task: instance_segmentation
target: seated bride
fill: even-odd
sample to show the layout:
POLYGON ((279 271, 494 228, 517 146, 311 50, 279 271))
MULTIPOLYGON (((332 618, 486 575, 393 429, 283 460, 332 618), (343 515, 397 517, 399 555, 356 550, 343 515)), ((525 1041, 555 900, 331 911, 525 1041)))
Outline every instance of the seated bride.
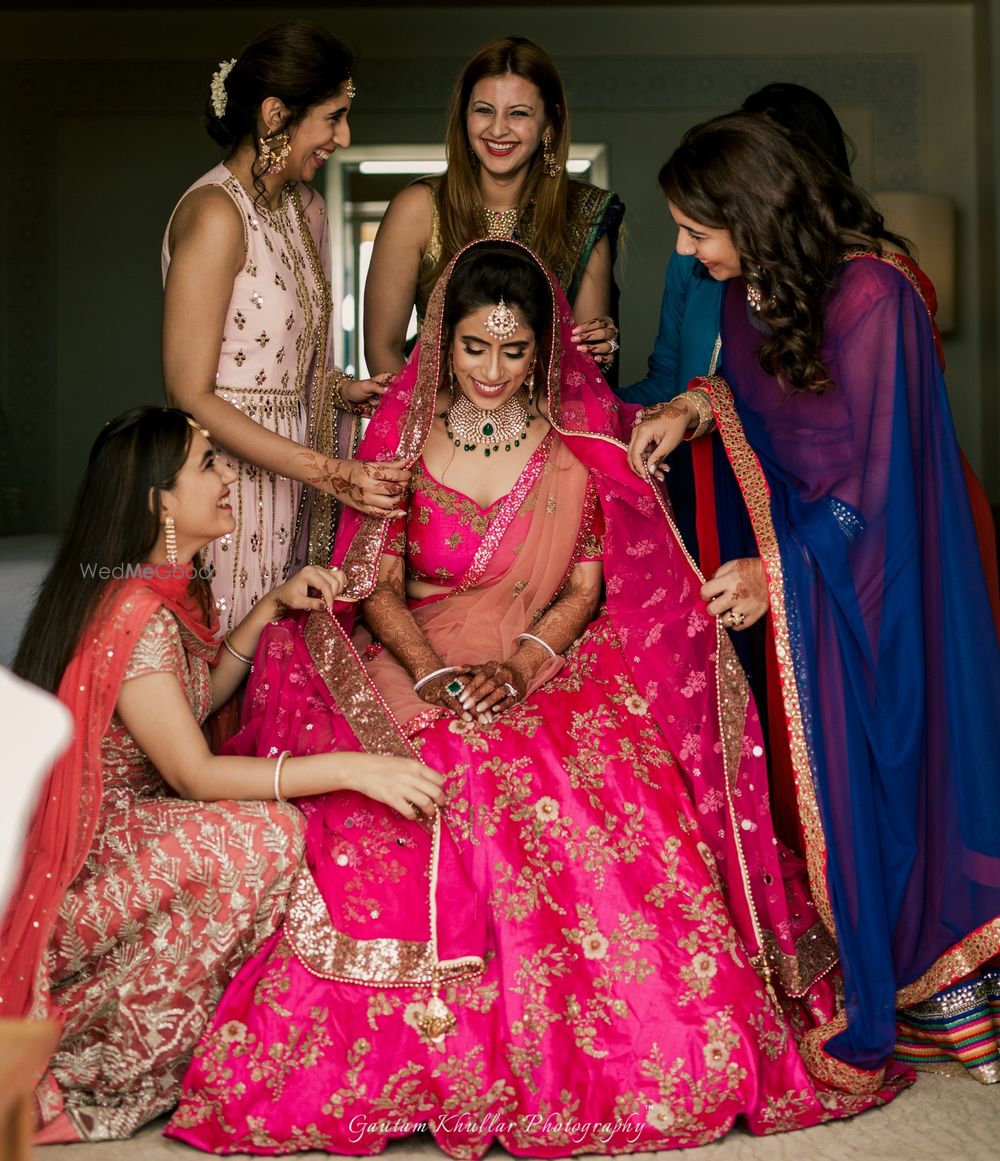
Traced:
POLYGON ((755 1134, 803 1127, 887 1101, 909 1078, 898 1073, 877 1084, 844 1068, 841 1090, 816 1078, 811 1064, 838 1013, 834 943, 808 899, 798 861, 776 843, 768 808, 767 771, 759 721, 725 628, 699 597, 700 579, 680 543, 658 483, 632 475, 625 452, 633 412, 616 402, 593 362, 571 344, 572 315, 559 287, 522 245, 480 241, 460 251, 433 293, 416 353, 387 390, 358 455, 413 467, 406 516, 391 524, 344 512, 334 556, 356 604, 285 618, 261 636, 235 754, 290 754, 285 771, 318 752, 360 750, 419 759, 445 776, 443 808, 416 795, 402 812, 348 790, 298 799, 306 818, 306 870, 297 878, 284 925, 236 975, 195 1055, 167 1134, 209 1151, 377 1153, 392 1139, 426 1128, 452 1157, 480 1157, 495 1141, 514 1153, 539 1156, 657 1150, 699 1144, 723 1135, 741 1115, 755 1134))

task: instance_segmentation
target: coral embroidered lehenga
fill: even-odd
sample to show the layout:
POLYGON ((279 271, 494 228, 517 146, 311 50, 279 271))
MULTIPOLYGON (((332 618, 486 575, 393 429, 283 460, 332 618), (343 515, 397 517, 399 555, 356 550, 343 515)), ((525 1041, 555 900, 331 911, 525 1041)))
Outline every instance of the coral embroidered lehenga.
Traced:
POLYGON ((4 919, 0 949, 0 1012, 8 1016, 57 1019, 62 1026, 58 1047, 36 1091, 42 1142, 123 1138, 174 1105, 187 1062, 229 978, 279 925, 301 851, 301 820, 290 807, 271 802, 197 802, 178 799, 113 712, 123 682, 154 672, 174 674, 200 721, 212 705, 208 669, 218 650, 216 621, 206 626, 200 604, 189 594, 186 570, 177 576, 111 581, 60 683, 59 697, 74 713, 74 741, 45 784, 26 844, 20 882, 4 919))
POLYGON ((369 426, 362 455, 416 465, 403 545, 392 527, 346 513, 335 554, 358 598, 372 589, 382 552, 405 550, 408 569, 439 577, 448 595, 411 605, 423 632, 450 665, 510 655, 515 639, 554 598, 575 560, 604 558, 607 606, 526 699, 485 727, 419 700, 400 664, 345 609, 276 623, 261 641, 236 750, 260 754, 364 748, 418 756, 446 774, 446 807, 426 826, 346 792, 305 800, 308 870, 298 878, 285 928, 237 975, 198 1049, 167 1134, 210 1151, 377 1153, 392 1139, 426 1128, 452 1157, 478 1158, 496 1141, 517 1155, 544 1156, 661 1149, 701 1144, 724 1134, 741 1115, 756 1134, 792 1129, 851 1114, 890 1098, 909 1078, 898 1072, 875 1091, 852 1093, 819 1082, 810 1074, 809 1038, 839 1011, 835 948, 802 887, 802 867, 773 840, 760 724, 727 636, 697 598, 698 580, 658 491, 629 473, 624 446, 630 420, 593 367, 567 341, 573 319, 562 293, 552 284, 553 338, 547 338, 547 413, 552 427, 507 496, 485 511, 433 479, 420 462, 442 373, 442 308, 449 272, 432 297, 419 351, 393 383, 369 426))

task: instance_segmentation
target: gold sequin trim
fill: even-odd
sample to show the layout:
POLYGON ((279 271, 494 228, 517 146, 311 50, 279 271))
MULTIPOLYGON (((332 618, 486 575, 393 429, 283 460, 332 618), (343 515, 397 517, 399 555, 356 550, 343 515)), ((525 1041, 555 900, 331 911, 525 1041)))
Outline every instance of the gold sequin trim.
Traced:
POLYGON ((831 935, 836 934, 825 871, 827 851, 808 753, 788 629, 780 551, 770 512, 770 490, 758 459, 745 437, 729 386, 721 376, 713 376, 700 381, 712 401, 718 429, 745 501, 767 579, 784 709, 801 823, 804 835, 806 860, 811 891, 820 916, 831 935))
POLYGON ((288 939, 299 960, 311 974, 323 979, 394 987, 425 983, 475 974, 484 970, 484 960, 476 957, 440 962, 436 960, 432 941, 397 940, 388 938, 356 939, 334 928, 322 896, 307 868, 302 867, 298 875, 291 895, 286 924, 288 939))

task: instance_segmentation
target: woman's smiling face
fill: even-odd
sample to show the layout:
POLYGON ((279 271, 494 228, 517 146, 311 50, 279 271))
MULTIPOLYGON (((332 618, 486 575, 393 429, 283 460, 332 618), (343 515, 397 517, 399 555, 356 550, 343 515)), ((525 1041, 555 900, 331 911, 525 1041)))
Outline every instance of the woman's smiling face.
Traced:
POLYGON ((455 327, 451 344, 451 361, 458 388, 480 410, 493 410, 501 406, 521 389, 534 362, 536 346, 534 331, 525 323, 517 306, 510 308, 517 326, 499 339, 492 334, 490 326, 499 306, 486 305, 471 312, 458 322, 455 327))
POLYGON ((466 127, 469 144, 483 168, 496 177, 511 176, 526 168, 537 151, 547 123, 543 98, 535 83, 508 72, 504 75, 483 77, 473 86, 466 117, 466 127))

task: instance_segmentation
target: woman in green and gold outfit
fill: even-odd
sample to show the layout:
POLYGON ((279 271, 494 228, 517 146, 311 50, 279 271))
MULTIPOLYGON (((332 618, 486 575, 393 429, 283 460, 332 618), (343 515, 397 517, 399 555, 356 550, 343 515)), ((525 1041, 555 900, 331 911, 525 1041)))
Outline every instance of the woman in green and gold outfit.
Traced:
POLYGON ((408 323, 414 306, 421 320, 432 288, 457 250, 479 237, 514 238, 530 246, 557 278, 573 309, 578 325, 572 334, 581 351, 588 351, 609 371, 618 348, 617 291, 612 274, 624 206, 614 193, 567 178, 566 166, 570 145, 569 118, 563 86, 555 65, 544 49, 523 37, 508 37, 485 44, 466 64, 454 89, 446 138, 448 167, 443 175, 415 181, 394 196, 380 225, 367 278, 365 297, 365 357, 370 373, 396 372, 405 362, 408 323))

